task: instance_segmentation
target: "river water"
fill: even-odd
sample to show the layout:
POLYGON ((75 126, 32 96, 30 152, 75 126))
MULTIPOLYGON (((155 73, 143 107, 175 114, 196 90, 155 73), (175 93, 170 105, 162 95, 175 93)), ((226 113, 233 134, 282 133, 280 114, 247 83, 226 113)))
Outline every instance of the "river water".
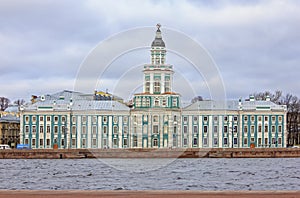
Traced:
POLYGON ((300 158, 235 159, 207 159, 202 159, 100 159, 32 159, 28 160, 18 159, 4 159, 0 160, 0 189, 31 189, 38 190, 42 189, 55 190, 79 189, 82 190, 300 190, 300 158))

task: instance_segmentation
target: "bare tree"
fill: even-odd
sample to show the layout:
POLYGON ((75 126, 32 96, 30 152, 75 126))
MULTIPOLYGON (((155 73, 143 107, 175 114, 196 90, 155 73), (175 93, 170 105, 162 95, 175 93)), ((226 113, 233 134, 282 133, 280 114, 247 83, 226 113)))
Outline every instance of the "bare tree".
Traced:
POLYGON ((15 104, 19 106, 20 106, 24 104, 25 104, 25 100, 23 99, 18 99, 14 101, 14 105, 15 104))
POLYGON ((282 95, 282 91, 276 90, 274 94, 269 91, 261 92, 252 94, 250 94, 254 96, 256 100, 266 100, 267 97, 269 97, 271 101, 277 104, 281 104, 282 95))
POLYGON ((0 97, 0 110, 3 111, 7 108, 10 102, 10 100, 8 98, 4 97, 0 97))

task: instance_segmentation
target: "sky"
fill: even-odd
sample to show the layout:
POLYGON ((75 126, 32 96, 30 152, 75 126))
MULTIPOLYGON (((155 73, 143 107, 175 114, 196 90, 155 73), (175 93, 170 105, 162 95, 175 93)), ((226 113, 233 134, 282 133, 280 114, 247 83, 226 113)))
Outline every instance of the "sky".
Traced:
MULTIPOLYGON (((242 0, 164 1, 154 0, 150 1, 128 0, 124 1, 72 0, 51 1, 47 0, 0 0, 0 96, 8 97, 11 101, 22 98, 28 101, 32 95, 38 95, 55 93, 64 90, 76 90, 76 86, 81 69, 91 53, 106 40, 126 31, 138 28, 153 28, 153 35, 145 35, 149 40, 149 47, 155 35, 156 24, 160 22, 164 41, 168 40, 167 30, 173 30, 185 35, 200 45, 213 60, 223 84, 227 99, 247 98, 251 93, 267 90, 271 91, 280 90, 300 97, 299 65, 300 61, 300 2, 296 0, 256 0, 250 1, 242 0)), ((150 56, 149 49, 144 46, 139 50, 134 50, 112 60, 111 64, 105 75, 98 74, 97 83, 82 90, 86 93, 93 93, 95 89, 100 90, 105 90, 129 100, 135 92, 141 92, 142 83, 142 72, 143 64, 150 62, 150 56), (123 65, 129 65, 124 73, 120 75, 123 65)), ((213 99, 208 83, 211 79, 206 78, 201 70, 199 75, 192 72, 192 64, 181 56, 170 49, 166 61, 174 66, 175 73, 174 80, 174 90, 182 95, 183 99, 187 101, 198 95, 208 99, 213 99), (190 91, 186 91, 188 87, 192 87, 190 91)), ((99 67, 101 67, 101 58, 105 58, 106 54, 101 54, 99 60, 99 67)), ((126 41, 119 41, 121 46, 126 41)), ((96 67, 92 72, 97 73, 96 67)))

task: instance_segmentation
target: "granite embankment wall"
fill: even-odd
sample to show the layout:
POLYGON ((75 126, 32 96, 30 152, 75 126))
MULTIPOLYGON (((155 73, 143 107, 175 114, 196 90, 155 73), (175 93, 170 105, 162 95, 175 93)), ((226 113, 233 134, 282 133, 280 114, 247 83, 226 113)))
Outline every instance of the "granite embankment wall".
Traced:
POLYGON ((45 149, 23 150, 0 150, 0 159, 64 159, 87 158, 283 158, 290 157, 288 158, 300 157, 300 148, 237 148, 229 148, 225 149, 219 148, 208 149, 198 148, 190 148, 188 149, 56 149, 45 149))

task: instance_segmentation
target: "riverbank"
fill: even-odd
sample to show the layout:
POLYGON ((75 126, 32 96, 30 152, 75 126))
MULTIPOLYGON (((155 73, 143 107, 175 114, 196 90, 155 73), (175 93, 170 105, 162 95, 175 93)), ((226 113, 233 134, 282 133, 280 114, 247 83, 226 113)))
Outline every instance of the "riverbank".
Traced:
POLYGON ((18 197, 27 198, 41 198, 39 197, 48 198, 85 198, 105 198, 109 197, 128 198, 141 198, 139 197, 148 198, 152 197, 169 198, 177 197, 194 198, 236 198, 247 198, 251 197, 260 198, 294 198, 300 196, 300 191, 78 191, 38 191, 34 190, 30 191, 4 191, 0 190, 0 198, 20 198, 18 197))
POLYGON ((160 149, 136 149, 43 149, 21 150, 11 149, 13 150, 0 150, 0 159, 66 159, 89 158, 295 158, 300 157, 300 148, 210 148, 191 148, 183 149, 185 148, 167 149, 162 148, 160 149))

